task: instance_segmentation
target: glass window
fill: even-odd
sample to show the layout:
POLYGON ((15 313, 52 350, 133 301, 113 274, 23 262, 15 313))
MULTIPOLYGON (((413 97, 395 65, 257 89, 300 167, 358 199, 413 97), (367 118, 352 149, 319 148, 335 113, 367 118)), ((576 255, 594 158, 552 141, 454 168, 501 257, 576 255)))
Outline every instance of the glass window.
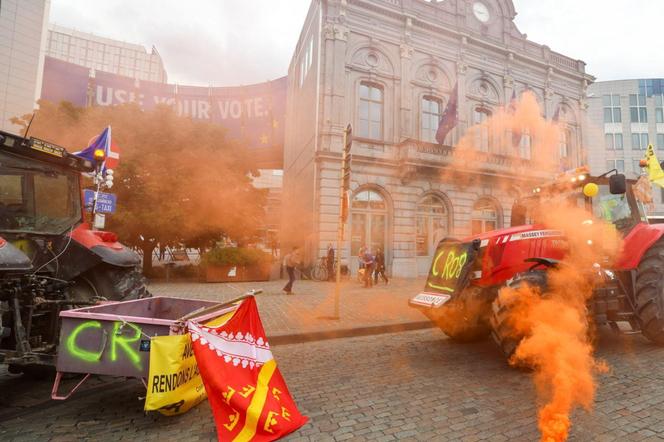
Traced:
POLYGON ((606 149, 611 150, 615 149, 614 143, 614 139, 613 134, 605 134, 605 145, 606 149))
POLYGON ((618 133, 614 134, 608 132, 605 136, 605 141, 606 149, 611 150, 623 150, 623 138, 622 134, 618 133))
POLYGON ((664 150, 664 134, 657 134, 656 139, 657 149, 661 149, 664 150))
POLYGON ((645 150, 649 143, 649 138, 647 133, 631 133, 632 143, 632 149, 641 150, 645 150))
POLYGON ((625 169, 624 168, 624 160, 620 159, 621 160, 607 160, 606 162, 607 170, 611 170, 615 169, 619 171, 617 172, 624 173, 625 169))
POLYGON ((523 130, 521 138, 519 148, 519 154, 521 158, 527 159, 531 159, 533 141, 528 129, 523 130))
POLYGON ((489 119, 491 115, 491 111, 483 107, 475 107, 473 114, 473 124, 478 127, 475 136, 475 145, 478 150, 485 152, 489 152, 490 142, 490 137, 489 130, 486 124, 482 124, 489 119))
POLYGON ((424 96, 422 100, 421 123, 421 139, 428 142, 435 143, 435 135, 441 118, 442 110, 442 102, 436 98, 432 97, 428 97, 424 96))
POLYGON ((638 95, 630 94, 630 114, 631 122, 636 123, 647 123, 647 115, 646 100, 644 95, 638 95))
POLYGON ((655 106, 655 110, 656 122, 659 123, 664 123, 664 99, 663 95, 659 94, 661 95, 656 95, 654 96, 655 106))
POLYGON ((434 196, 427 196, 419 202, 417 207, 416 238, 416 251, 418 256, 428 256, 433 255, 439 241, 448 235, 448 228, 447 223, 448 219, 446 206, 440 199, 434 196))
POLYGON ((474 204, 471 216, 471 233, 474 235, 493 230, 499 227, 498 222, 498 209, 492 201, 485 199, 480 199, 474 204))
POLYGON ((359 128, 358 135, 362 137, 378 140, 382 140, 383 136, 382 132, 383 94, 382 88, 369 83, 360 83, 359 124, 359 128))
POLYGON ((620 96, 616 94, 616 95, 603 95, 604 115, 604 123, 620 123, 621 119, 620 96))
POLYGON ((560 158, 565 158, 569 156, 571 148, 571 139, 572 139, 570 130, 564 130, 560 132, 560 139, 559 152, 560 158))
POLYGON ((381 194, 373 190, 364 190, 354 196, 351 206, 352 211, 351 222, 351 252, 353 256, 357 256, 361 247, 366 245, 373 252, 380 248, 387 253, 385 247, 387 235, 387 207, 384 199, 381 194))

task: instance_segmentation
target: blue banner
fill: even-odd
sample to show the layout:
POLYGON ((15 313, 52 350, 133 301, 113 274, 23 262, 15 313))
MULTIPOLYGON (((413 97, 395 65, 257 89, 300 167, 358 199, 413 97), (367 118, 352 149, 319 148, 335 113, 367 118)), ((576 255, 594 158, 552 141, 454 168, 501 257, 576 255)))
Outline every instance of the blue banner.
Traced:
POLYGON ((46 57, 42 98, 57 102, 63 100, 70 101, 80 106, 85 105, 88 89, 90 94, 91 105, 106 106, 135 102, 144 110, 150 110, 160 103, 172 106, 179 115, 218 124, 227 129, 229 138, 239 141, 250 149, 260 168, 282 168, 287 86, 287 76, 269 82, 239 87, 205 87, 177 85, 136 80, 132 78, 96 70, 94 78, 87 76, 88 68, 46 57), (86 73, 85 79, 81 76, 82 68, 86 73), (69 71, 77 73, 70 76, 69 71))
MULTIPOLYGON (((115 194, 111 194, 102 192, 98 192, 96 208, 96 213, 115 213, 116 209, 117 199, 115 194)), ((89 189, 84 189, 84 205, 87 212, 92 212, 93 202, 94 204, 94 191, 89 189)))

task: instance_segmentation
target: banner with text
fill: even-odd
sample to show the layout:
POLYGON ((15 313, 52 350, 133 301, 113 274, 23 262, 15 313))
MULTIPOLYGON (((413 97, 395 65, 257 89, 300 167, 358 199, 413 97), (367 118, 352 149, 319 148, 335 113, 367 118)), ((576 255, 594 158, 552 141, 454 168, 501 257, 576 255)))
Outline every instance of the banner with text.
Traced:
POLYGON ((254 85, 234 87, 205 87, 177 85, 140 80, 97 70, 92 78, 88 69, 74 64, 46 57, 41 97, 56 102, 64 100, 78 105, 109 106, 132 102, 137 103, 143 110, 149 110, 160 104, 172 106, 179 115, 219 124, 227 129, 229 137, 245 144, 259 163, 258 168, 282 168, 286 103, 287 77, 254 85))

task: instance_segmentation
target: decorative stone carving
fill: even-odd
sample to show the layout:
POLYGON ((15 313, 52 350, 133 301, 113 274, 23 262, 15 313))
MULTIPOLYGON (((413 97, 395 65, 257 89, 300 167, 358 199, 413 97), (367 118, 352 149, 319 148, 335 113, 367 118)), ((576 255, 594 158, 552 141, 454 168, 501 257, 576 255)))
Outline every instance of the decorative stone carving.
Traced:
POLYGON ((405 58, 410 59, 412 56, 414 48, 408 44, 404 43, 400 45, 400 54, 402 58, 405 58))
POLYGON ((366 46, 357 50, 353 55, 351 59, 351 65, 368 70, 372 72, 385 74, 386 75, 394 75, 394 68, 392 63, 384 52, 377 47, 371 46, 366 46))
POLYGON ((334 28, 334 37, 336 40, 347 41, 349 33, 349 28, 343 25, 335 25, 334 28))
POLYGON ((325 23, 323 26, 323 36, 325 40, 333 40, 334 38, 334 24, 332 23, 325 23))
POLYGON ((544 90, 544 98, 548 100, 552 99, 554 95, 554 91, 551 87, 547 86, 544 90))

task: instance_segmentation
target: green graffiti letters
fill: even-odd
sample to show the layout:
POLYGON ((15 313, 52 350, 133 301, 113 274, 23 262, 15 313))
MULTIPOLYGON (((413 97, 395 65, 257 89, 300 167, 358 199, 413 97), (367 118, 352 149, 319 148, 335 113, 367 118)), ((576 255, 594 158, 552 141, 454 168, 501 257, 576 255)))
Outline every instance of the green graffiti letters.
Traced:
POLYGON ((447 251, 443 250, 435 258, 432 268, 432 275, 438 277, 440 274, 440 278, 446 280, 459 278, 464 265, 466 264, 468 258, 467 251, 457 256, 454 250, 448 252, 441 273, 439 269, 438 262, 445 253, 447 251))
MULTIPOLYGON (((141 338, 142 330, 134 324, 123 322, 113 322, 113 330, 110 336, 110 354, 109 358, 112 363, 118 361, 118 348, 120 348, 135 367, 140 370, 142 369, 141 358, 134 344, 141 338), (126 336, 122 333, 127 326, 132 332, 130 336, 126 336)), ((102 335, 101 337, 104 341, 99 343, 100 348, 99 352, 90 351, 80 347, 77 342, 79 335, 89 329, 102 330, 104 333, 101 322, 92 320, 84 322, 76 326, 70 333, 65 342, 65 345, 70 355, 83 361, 91 363, 99 363, 106 348, 105 342, 106 337, 102 335)))
POLYGON ((87 321, 77 326, 70 334, 66 341, 66 346, 70 354, 86 362, 95 362, 101 360, 101 352, 97 353, 82 349, 76 345, 76 341, 79 334, 83 331, 90 328, 97 329, 101 329, 101 324, 97 321, 87 321))

